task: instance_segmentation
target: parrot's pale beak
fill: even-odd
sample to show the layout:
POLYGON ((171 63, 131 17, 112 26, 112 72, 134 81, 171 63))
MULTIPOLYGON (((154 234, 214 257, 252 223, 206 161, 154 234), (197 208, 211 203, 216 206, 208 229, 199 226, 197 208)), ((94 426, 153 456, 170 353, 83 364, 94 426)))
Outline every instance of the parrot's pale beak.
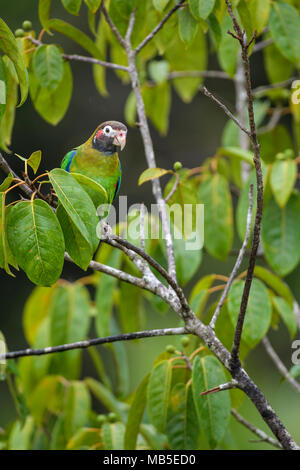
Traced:
POLYGON ((115 136, 113 142, 114 145, 118 146, 123 150, 126 144, 126 132, 122 131, 118 131, 115 136))

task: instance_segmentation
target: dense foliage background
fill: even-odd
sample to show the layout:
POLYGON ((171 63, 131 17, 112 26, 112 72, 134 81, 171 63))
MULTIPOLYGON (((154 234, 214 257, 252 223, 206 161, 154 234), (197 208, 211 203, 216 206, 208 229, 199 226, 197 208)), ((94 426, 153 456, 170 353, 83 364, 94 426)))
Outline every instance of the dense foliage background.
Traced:
MULTIPOLYGON (((208 291, 217 277, 203 277, 212 273, 227 275, 234 262, 233 249, 239 247, 244 234, 249 182, 253 180, 253 171, 245 184, 241 177, 242 161, 250 161, 252 155, 240 146, 238 130, 215 106, 198 92, 201 77, 168 80, 171 71, 222 70, 234 79, 238 55, 237 43, 226 33, 231 24, 222 1, 209 2, 208 12, 200 12, 197 1, 190 1, 189 6, 173 16, 154 42, 142 52, 138 63, 147 114, 151 121, 158 166, 168 169, 179 159, 186 168, 205 167, 191 180, 187 180, 185 171, 181 171, 181 184, 186 197, 194 190, 198 200, 207 204, 205 252, 184 264, 186 253, 177 254, 179 279, 188 293, 194 288, 190 298, 195 311, 207 322, 218 294, 208 291)), ((100 349, 101 354, 84 352, 35 359, 25 358, 18 361, 18 368, 10 366, 6 380, 0 383, 3 446, 35 448, 92 446, 99 442, 99 430, 102 426, 104 446, 120 448, 133 391, 141 382, 140 394, 145 393, 146 382, 142 382, 158 356, 161 361, 156 369, 158 380, 168 376, 174 354, 164 351, 165 345, 174 344, 175 348, 191 353, 198 345, 192 341, 187 346, 178 339, 157 338, 100 349), (84 425, 95 429, 89 442, 80 430, 84 425), (120 440, 110 443, 113 429, 120 440), (102 366, 113 373, 103 375, 102 366), (97 372, 105 388, 98 382, 97 372)), ((297 300, 297 284, 299 273, 300 244, 298 238, 300 219, 299 193, 293 189, 296 185, 299 132, 299 109, 290 105, 290 83, 283 87, 256 93, 257 125, 266 126, 275 109, 280 109, 280 123, 265 129, 260 136, 266 183, 265 218, 262 235, 264 255, 258 262, 269 271, 256 271, 257 279, 253 285, 252 310, 255 320, 244 333, 243 355, 247 368, 264 391, 293 436, 299 440, 296 393, 281 379, 259 342, 270 327, 272 341, 290 369, 291 339, 297 337, 297 326, 292 311, 293 295, 297 300), (291 291, 280 282, 282 275, 291 291), (276 281, 269 275, 270 270, 276 274, 276 281)), ((11 351, 28 344, 36 347, 57 344, 115 332, 120 326, 123 331, 178 325, 178 320, 152 297, 145 298, 136 288, 120 285, 103 275, 75 284, 61 283, 54 289, 37 288, 32 294, 33 285, 20 270, 12 279, 1 270, 1 328, 11 351), (74 337, 63 324, 71 297, 78 307, 69 314, 79 321, 74 337), (116 323, 103 323, 103 317, 108 318, 113 308, 116 323), (95 301, 90 309, 90 294, 95 301), (45 307, 40 318, 40 304, 45 307)), ((17 110, 11 141, 2 142, 2 147, 27 157, 36 150, 42 149, 41 171, 57 167, 66 151, 83 142, 98 124, 107 119, 117 119, 134 125, 135 118, 132 94, 125 73, 106 70, 105 82, 103 69, 79 62, 70 62, 73 78, 73 89, 68 109, 52 112, 35 98, 34 69, 28 60, 31 98, 17 110)), ((300 23, 298 2, 243 1, 234 3, 249 37, 256 28, 262 41, 271 37, 274 42, 251 58, 253 87, 288 80, 297 74, 300 23)), ((64 19, 87 33, 100 49, 98 58, 107 59, 104 44, 110 47, 110 61, 127 64, 118 45, 97 13, 94 30, 93 16, 83 1, 52 1, 50 17, 64 19)), ((138 129, 129 127, 127 149, 121 154, 123 173, 121 194, 127 194, 130 202, 151 202, 150 184, 137 187, 138 178, 146 166, 138 129)), ((182 369, 173 372, 174 389, 166 431, 168 438, 156 432, 146 419, 139 441, 140 447, 183 446, 176 439, 176 397, 182 397, 183 387, 182 369)), ((248 443, 252 436, 231 418, 225 437, 220 440, 209 439, 205 428, 199 444, 201 449, 218 444, 221 448, 268 448, 266 444, 248 443)), ((38 34, 41 28, 35 1, 12 2, 1 7, 1 17, 13 31, 21 27, 23 20, 30 20, 38 34)), ((230 348, 232 331, 241 293, 241 280, 233 287, 216 331, 230 348)), ((146 21, 138 22, 133 35, 134 46, 138 44, 174 2, 148 0, 146 21)), ((123 35, 133 2, 111 0, 110 14, 123 35)), ((236 91, 231 80, 207 79, 208 86, 229 103, 236 103, 236 91)), ((44 36, 45 43, 59 44, 67 54, 88 52, 55 30, 62 30, 53 23, 54 36, 44 36)), ((264 424, 248 401, 237 394, 231 397, 240 412, 263 428, 264 424)), ((113 265, 133 269, 118 252, 102 247, 99 259, 113 265)), ((82 270, 66 265, 61 278, 70 282, 83 277, 82 270)), ((150 421, 161 431, 160 410, 148 411, 150 421)), ((12 167, 20 170, 23 164, 11 153, 7 158, 12 167)), ((150 248, 153 256, 164 262, 162 252, 155 246, 150 248)), ((211 367, 217 369, 212 356, 203 356, 211 367)), ((146 14, 141 10, 139 18, 146 14)))

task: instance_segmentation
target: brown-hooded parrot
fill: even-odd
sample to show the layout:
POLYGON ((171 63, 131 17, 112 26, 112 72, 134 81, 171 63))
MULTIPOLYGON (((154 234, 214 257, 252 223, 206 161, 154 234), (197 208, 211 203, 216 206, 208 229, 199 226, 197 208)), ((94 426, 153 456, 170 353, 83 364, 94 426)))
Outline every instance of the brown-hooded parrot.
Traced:
POLYGON ((124 149, 126 142, 127 128, 123 123, 116 121, 106 121, 98 126, 97 128, 86 142, 67 153, 63 159, 61 165, 63 169, 78 176, 82 175, 99 184, 104 188, 107 194, 107 203, 111 205, 119 190, 121 179, 121 167, 118 155, 118 148, 124 149))

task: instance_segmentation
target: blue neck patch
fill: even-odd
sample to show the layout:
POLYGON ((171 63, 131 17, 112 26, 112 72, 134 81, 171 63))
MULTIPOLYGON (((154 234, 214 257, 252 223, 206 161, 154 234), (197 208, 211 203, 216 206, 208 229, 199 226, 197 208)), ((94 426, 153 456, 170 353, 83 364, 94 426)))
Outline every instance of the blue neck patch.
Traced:
POLYGON ((65 169, 65 171, 70 172, 70 166, 74 157, 76 153, 76 150, 72 150, 74 151, 70 152, 70 155, 68 163, 65 169))

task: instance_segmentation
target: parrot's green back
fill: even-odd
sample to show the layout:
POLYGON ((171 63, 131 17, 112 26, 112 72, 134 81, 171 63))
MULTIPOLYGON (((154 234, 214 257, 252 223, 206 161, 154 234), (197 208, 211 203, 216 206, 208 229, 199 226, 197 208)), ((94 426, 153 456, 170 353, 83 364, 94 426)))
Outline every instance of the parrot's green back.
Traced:
POLYGON ((92 146, 92 137, 87 142, 66 154, 62 162, 61 167, 72 174, 73 173, 79 173, 90 178, 103 186, 107 193, 108 199, 108 203, 112 203, 119 190, 121 179, 121 168, 118 153, 116 152, 108 156, 99 151, 92 146))

